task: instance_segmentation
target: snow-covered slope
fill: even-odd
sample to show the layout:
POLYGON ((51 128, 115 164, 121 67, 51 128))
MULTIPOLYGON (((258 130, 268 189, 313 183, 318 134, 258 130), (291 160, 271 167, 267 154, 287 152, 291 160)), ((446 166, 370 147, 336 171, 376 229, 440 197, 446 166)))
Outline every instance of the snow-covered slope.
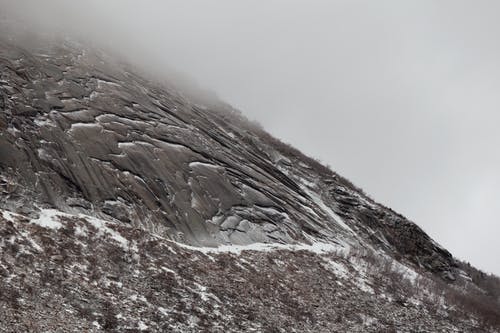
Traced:
POLYGON ((247 121, 238 111, 215 99, 196 99, 174 88, 173 84, 161 84, 144 78, 129 67, 73 43, 62 42, 24 49, 9 41, 0 38, 0 210, 2 298, 3 329, 48 330, 73 331, 105 329, 167 331, 307 331, 358 331, 396 329, 409 332, 413 320, 424 331, 461 331, 492 324, 453 301, 453 292, 466 285, 487 292, 467 275, 452 255, 427 236, 416 224, 372 200, 348 181, 247 121), (451 314, 455 312, 463 315, 457 322, 451 314), (355 315, 349 313, 351 307, 362 313, 355 315), (396 323, 394 315, 406 318, 396 323), (441 287, 447 295, 435 293, 441 287), (434 316, 428 303, 438 311, 434 316), (420 289, 416 296, 411 287, 420 289))
POLYGON ((106 221, 83 215, 75 215, 43 209, 37 219, 3 210, 0 215, 2 260, 0 266, 2 301, 0 331, 17 332, 145 331, 150 332, 431 332, 470 332, 487 327, 471 314, 464 315, 455 303, 453 289, 448 289, 431 275, 413 269, 380 254, 328 243, 314 243, 307 245, 257 244, 242 246, 237 245, 203 248, 177 243, 143 230, 115 221, 106 221))

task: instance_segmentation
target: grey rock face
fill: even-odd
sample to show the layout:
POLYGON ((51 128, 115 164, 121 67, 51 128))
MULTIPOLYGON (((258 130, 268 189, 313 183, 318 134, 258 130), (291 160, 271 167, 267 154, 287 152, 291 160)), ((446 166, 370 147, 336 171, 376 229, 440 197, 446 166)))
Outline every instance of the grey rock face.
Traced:
POLYGON ((454 261, 451 255, 432 241, 421 229, 403 217, 374 202, 344 179, 270 136, 257 126, 251 124, 237 111, 222 102, 196 103, 175 89, 144 79, 125 66, 116 64, 105 57, 68 45, 27 51, 4 41, 0 43, 0 207, 36 214, 37 206, 46 206, 72 213, 84 213, 133 225, 170 239, 194 245, 247 244, 258 242, 305 243, 315 240, 353 245, 359 247, 375 247, 412 263, 443 274, 453 271, 454 261))

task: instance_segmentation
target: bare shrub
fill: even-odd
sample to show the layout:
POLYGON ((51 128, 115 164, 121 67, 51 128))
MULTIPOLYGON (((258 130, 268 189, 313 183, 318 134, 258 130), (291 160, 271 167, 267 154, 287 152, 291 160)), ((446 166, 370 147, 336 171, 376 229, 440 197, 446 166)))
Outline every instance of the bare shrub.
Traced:
POLYGON ((354 190, 362 194, 366 195, 362 189, 356 186, 350 181, 331 170, 330 166, 324 164, 319 161, 304 154, 296 148, 274 137, 262 129, 257 129, 258 133, 261 139, 268 144, 276 149, 285 156, 300 161, 311 168, 321 176, 327 178, 333 178, 338 184, 350 189, 354 190))
POLYGON ((116 312, 114 307, 112 303, 108 301, 105 301, 103 305, 103 311, 102 326, 105 331, 110 331, 116 329, 118 326, 118 321, 116 317, 116 312))
POLYGON ((19 291, 11 287, 4 285, 0 285, 0 301, 7 303, 11 308, 15 309, 19 308, 19 303, 18 299, 19 299, 21 295, 20 295, 19 291))

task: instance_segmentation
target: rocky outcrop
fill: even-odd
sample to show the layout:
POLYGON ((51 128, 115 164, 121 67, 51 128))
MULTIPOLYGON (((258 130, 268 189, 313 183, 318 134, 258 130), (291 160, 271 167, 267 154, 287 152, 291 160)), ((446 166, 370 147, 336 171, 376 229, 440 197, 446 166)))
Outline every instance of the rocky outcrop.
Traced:
POLYGON ((335 174, 296 151, 291 151, 225 104, 217 101, 202 105, 193 102, 174 89, 158 84, 134 74, 129 67, 115 63, 104 56, 67 43, 55 46, 26 50, 4 41, 0 45, 0 93, 2 104, 0 123, 0 169, 3 181, 1 203, 5 208, 36 214, 37 206, 55 207, 63 211, 84 213, 135 225, 171 239, 195 245, 244 244, 259 242, 291 243, 318 240, 345 243, 359 247, 377 246, 392 254, 401 255, 414 263, 438 272, 452 271, 453 260, 449 253, 436 246, 426 234, 411 222, 374 202, 335 174))

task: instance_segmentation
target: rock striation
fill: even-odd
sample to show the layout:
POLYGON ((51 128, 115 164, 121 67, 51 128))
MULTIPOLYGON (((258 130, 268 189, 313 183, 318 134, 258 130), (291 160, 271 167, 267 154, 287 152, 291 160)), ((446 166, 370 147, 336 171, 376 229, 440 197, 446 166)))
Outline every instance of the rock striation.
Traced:
POLYGON ((220 102, 203 105, 194 103, 180 93, 144 79, 127 69, 93 53, 67 45, 30 51, 2 42, 0 54, 0 98, 2 106, 0 146, 2 178, 4 182, 2 202, 7 208, 31 210, 37 205, 54 207, 66 212, 80 212, 142 226, 174 240, 196 245, 247 244, 258 242, 306 242, 311 239, 348 242, 365 246, 381 245, 389 251, 397 251, 436 271, 447 271, 454 265, 451 255, 431 241, 416 225, 371 200, 351 186, 341 182, 333 172, 319 172, 299 154, 290 155, 282 145, 245 120, 237 111, 220 102))

